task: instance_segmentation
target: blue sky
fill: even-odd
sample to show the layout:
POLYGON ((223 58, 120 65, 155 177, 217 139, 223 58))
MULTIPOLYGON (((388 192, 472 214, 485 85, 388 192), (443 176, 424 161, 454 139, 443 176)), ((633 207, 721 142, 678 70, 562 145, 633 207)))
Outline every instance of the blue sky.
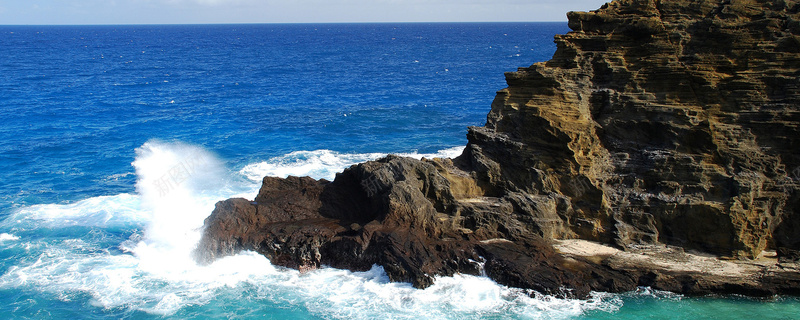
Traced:
POLYGON ((199 23, 303 23, 326 22, 461 22, 484 21, 566 21, 566 11, 586 11, 599 8, 607 0, 327 0, 122 0, 0 0, 0 25, 17 24, 176 24, 199 23))

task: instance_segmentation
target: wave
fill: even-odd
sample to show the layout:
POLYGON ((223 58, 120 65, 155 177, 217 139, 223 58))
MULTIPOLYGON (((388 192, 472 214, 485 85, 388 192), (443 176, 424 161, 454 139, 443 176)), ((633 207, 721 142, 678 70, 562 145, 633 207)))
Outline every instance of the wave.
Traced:
POLYGON ((287 283, 307 299, 307 308, 315 310, 323 310, 326 317, 341 319, 357 318, 362 319, 376 318, 417 319, 421 317, 432 319, 466 319, 493 318, 560 319, 574 318, 590 310, 612 311, 617 309, 621 303, 611 294, 593 293, 591 299, 586 300, 564 299, 537 294, 528 290, 502 286, 485 277, 457 274, 451 277, 437 277, 435 282, 431 287, 424 289, 417 289, 406 283, 390 283, 382 267, 374 267, 366 272, 350 272, 341 270, 327 269, 299 277, 295 281, 287 283))
POLYGON ((41 228, 60 228, 72 226, 103 227, 117 227, 134 226, 148 220, 145 214, 140 208, 140 198, 136 195, 124 193, 112 196, 99 196, 68 204, 49 204, 33 205, 16 209, 4 223, 4 225, 13 224, 17 226, 27 226, 41 228))
MULTIPOLYGON (((434 285, 424 290, 416 289, 405 283, 391 283, 382 268, 377 266, 364 273, 327 268, 303 273, 274 266, 263 256, 249 251, 221 259, 207 266, 197 265, 190 255, 201 235, 203 221, 213 209, 216 201, 240 194, 253 195, 263 175, 309 175, 316 178, 328 178, 350 165, 383 156, 377 153, 347 154, 327 150, 301 151, 246 166, 238 172, 229 170, 215 154, 197 146, 174 142, 149 141, 137 149, 133 165, 137 176, 136 193, 91 198, 69 204, 44 204, 19 208, 0 224, 0 243, 0 247, 25 254, 1 262, 0 289, 15 289, 44 293, 60 301, 75 301, 87 296, 91 305, 104 310, 123 310, 128 316, 136 312, 175 317, 210 316, 217 311, 249 313, 254 309, 270 312, 287 309, 312 317, 335 318, 428 318, 475 318, 487 316, 534 318, 570 318, 590 310, 615 309, 621 303, 612 295, 595 294, 591 300, 559 299, 499 285, 485 277, 462 275, 439 277, 434 285)), ((451 157, 460 153, 463 146, 429 154, 408 153, 403 155, 418 157, 451 157)))
MULTIPOLYGON (((312 151, 298 151, 264 161, 247 165, 239 172, 250 180, 259 181, 265 176, 287 177, 291 175, 296 176, 309 176, 316 179, 324 179, 333 180, 336 173, 341 171, 350 166, 363 162, 377 159, 388 155, 384 153, 356 153, 352 154, 335 152, 330 150, 316 150, 312 151)), ((410 157, 419 159, 424 158, 454 158, 463 152, 464 146, 447 148, 434 153, 419 153, 415 152, 403 153, 397 153, 397 155, 410 157)))

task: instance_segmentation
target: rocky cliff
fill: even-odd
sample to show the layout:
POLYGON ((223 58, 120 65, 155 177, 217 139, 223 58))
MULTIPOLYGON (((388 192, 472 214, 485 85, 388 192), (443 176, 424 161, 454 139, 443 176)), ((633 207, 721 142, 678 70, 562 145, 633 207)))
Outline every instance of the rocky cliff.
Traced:
POLYGON ((555 220, 552 226, 539 226, 542 236, 562 238, 581 238, 627 245, 640 242, 661 242, 733 257, 754 257, 772 245, 784 252, 796 252, 800 238, 792 235, 792 216, 798 209, 797 177, 791 173, 800 167, 800 79, 800 20, 797 1, 616 1, 593 13, 569 13, 571 33, 555 38, 559 48, 553 59, 506 75, 509 87, 498 94, 485 128, 470 128, 467 161, 476 167, 488 191, 500 197, 508 191, 568 198, 566 207, 542 214, 555 220))
POLYGON ((392 156, 346 169, 332 182, 301 178, 266 178, 256 200, 232 199, 219 203, 209 219, 197 255, 203 262, 242 250, 260 251, 276 264, 303 269, 327 265, 361 271, 379 263, 394 281, 408 281, 421 288, 431 284, 435 275, 484 272, 500 283, 551 293, 581 296, 592 290, 623 291, 641 284, 684 293, 727 292, 762 294, 800 291, 800 275, 795 262, 800 256, 800 71, 800 1, 621 0, 612 2, 593 12, 569 12, 570 33, 556 37, 557 50, 552 59, 505 75, 509 87, 498 92, 485 126, 469 128, 467 148, 457 159, 416 160, 392 156), (717 263, 732 263, 741 273, 718 274, 699 268, 670 266, 691 260, 688 251, 714 255, 717 263), (576 250, 572 238, 615 247, 597 251, 576 250), (635 252, 665 263, 644 263, 625 254, 635 252))

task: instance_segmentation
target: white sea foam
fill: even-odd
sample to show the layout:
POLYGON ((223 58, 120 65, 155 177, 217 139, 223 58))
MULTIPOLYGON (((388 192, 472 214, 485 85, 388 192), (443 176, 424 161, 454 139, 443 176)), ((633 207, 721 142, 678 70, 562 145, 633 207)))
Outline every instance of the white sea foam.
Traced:
POLYGON ((74 239, 53 239, 45 238, 33 240, 31 247, 39 252, 35 260, 15 265, 5 274, 0 277, 0 287, 29 287, 64 295, 63 299, 71 299, 68 295, 81 291, 91 294, 93 304, 99 307, 112 308, 123 306, 158 314, 172 314, 184 306, 201 304, 214 298, 215 288, 234 285, 274 269, 264 257, 252 254, 244 254, 219 260, 210 266, 198 266, 190 254, 199 240, 203 221, 213 209, 215 202, 226 197, 236 189, 221 162, 212 154, 198 147, 185 144, 151 141, 136 150, 137 156, 133 164, 137 174, 137 193, 91 198, 71 204, 54 204, 30 206, 19 209, 5 222, 5 227, 22 228, 85 226, 102 228, 128 226, 134 233, 130 239, 120 239, 120 253, 107 250, 102 243, 94 243, 77 233, 74 239))
POLYGON ((658 290, 648 287, 640 287, 635 290, 625 294, 629 295, 641 297, 648 297, 659 300, 669 300, 678 301, 684 298, 683 295, 667 291, 658 290))
POLYGON ((358 163, 378 158, 385 155, 379 153, 357 154, 342 154, 328 150, 316 150, 314 151, 298 151, 264 161, 247 165, 240 172, 249 179, 255 181, 259 181, 265 176, 269 176, 286 177, 291 175, 298 176, 309 176, 317 179, 322 178, 332 180, 337 172, 341 171, 345 168, 358 163))
MULTIPOLYGON (((229 197, 236 192, 257 185, 254 181, 246 181, 243 187, 213 154, 195 146, 152 141, 138 148, 134 165, 137 175, 137 193, 91 198, 71 204, 30 206, 19 209, 1 226, 5 229, 57 228, 77 225, 99 230, 124 228, 132 237, 118 239, 119 250, 109 250, 109 235, 101 240, 81 234, 65 239, 63 235, 22 240, 8 233, 0 234, 0 241, 16 241, 27 244, 28 257, 13 264, 0 278, 0 289, 19 288, 42 291, 66 301, 78 299, 85 294, 91 295, 91 304, 99 308, 137 310, 157 315, 176 315, 189 307, 226 304, 212 309, 246 310, 265 304, 283 305, 310 312, 312 316, 327 318, 461 319, 482 317, 547 319, 570 318, 590 310, 618 308, 618 297, 598 295, 589 300, 557 299, 499 285, 485 277, 460 275, 438 278, 433 286, 423 290, 416 289, 405 283, 391 283, 380 266, 366 272, 352 272, 328 268, 302 273, 272 266, 266 258, 251 251, 218 260, 207 266, 197 265, 190 255, 199 238, 203 219, 212 211, 215 201, 229 197)), ((327 150, 292 154, 258 164, 276 176, 319 171, 325 175, 357 162, 382 156, 382 154, 338 154, 327 150)), ((435 154, 414 154, 415 157, 436 157, 457 155, 462 148, 455 148, 435 154)), ((251 173, 260 177, 266 171, 253 169, 251 173)))
POLYGON ((123 178, 134 175, 136 174, 133 172, 125 172, 127 173, 114 174, 107 176, 105 179, 109 181, 113 180, 116 181, 122 178, 123 178))
POLYGON ((459 319, 492 317, 505 318, 510 317, 532 319, 563 319, 575 317, 587 311, 617 306, 620 301, 613 301, 610 295, 594 294, 590 300, 563 299, 533 294, 526 290, 502 286, 485 277, 465 275, 457 275, 450 277, 437 277, 435 284, 423 290, 413 288, 408 283, 391 283, 382 268, 377 266, 366 272, 351 272, 333 269, 323 269, 301 275, 281 284, 286 290, 294 290, 304 297, 305 305, 320 316, 342 319, 388 318, 401 319, 459 319))
MULTIPOLYGON (((337 172, 341 172, 346 168, 355 164, 384 157, 386 153, 358 153, 352 154, 335 152, 330 150, 316 150, 314 151, 298 151, 264 161, 247 165, 239 172, 251 180, 259 181, 265 176, 285 177, 290 175, 299 176, 308 176, 318 179, 322 178, 332 180, 337 172)), ((424 158, 451 158, 459 155, 464 150, 464 146, 447 148, 436 153, 420 153, 414 152, 396 154, 419 159, 424 158)))
POLYGON ((91 305, 102 308, 117 308, 124 307, 155 314, 166 315, 173 314, 183 308, 188 306, 205 304, 217 297, 218 289, 230 287, 248 281, 258 281, 265 284, 264 277, 279 272, 262 256, 252 253, 246 253, 218 260, 210 266, 184 265, 181 269, 168 265, 176 261, 164 261, 163 265, 155 269, 140 257, 128 254, 86 253, 88 251, 95 251, 94 245, 80 241, 65 241, 48 245, 33 263, 26 265, 13 267, 5 274, 0 277, 0 288, 29 288, 45 291, 56 295, 63 300, 72 300, 77 293, 88 293, 92 296, 91 305))
POLYGON ((19 240, 19 237, 12 234, 6 233, 1 233, 0 236, 0 242, 7 241, 14 241, 19 240))
POLYGON ((86 226, 106 227, 136 225, 148 220, 143 211, 139 210, 140 203, 138 195, 126 194, 120 194, 112 196, 99 196, 68 204, 50 204, 34 205, 17 209, 3 224, 11 223, 31 227, 53 227, 86 226))

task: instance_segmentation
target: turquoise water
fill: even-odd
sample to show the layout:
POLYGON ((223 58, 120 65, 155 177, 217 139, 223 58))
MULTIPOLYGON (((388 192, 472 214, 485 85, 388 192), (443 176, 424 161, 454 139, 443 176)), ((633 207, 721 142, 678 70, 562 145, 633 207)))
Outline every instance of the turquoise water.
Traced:
POLYGON ((394 153, 417 157, 456 156, 465 146, 466 125, 483 125, 495 91, 504 87, 503 72, 548 59, 554 51, 553 34, 568 32, 565 23, 473 24, 365 24, 281 25, 0 27, 0 187, 0 318, 123 318, 412 319, 423 318, 450 319, 786 319, 799 318, 800 300, 783 296, 765 300, 736 297, 691 298, 644 289, 626 294, 595 293, 589 300, 559 299, 499 285, 485 278, 460 275, 438 279, 433 287, 421 291, 403 283, 389 283, 380 266, 360 274, 328 268, 304 273, 276 267, 252 252, 222 259, 209 266, 197 266, 190 257, 204 220, 217 201, 235 196, 253 198, 264 175, 305 175, 329 179, 348 165, 394 153))

